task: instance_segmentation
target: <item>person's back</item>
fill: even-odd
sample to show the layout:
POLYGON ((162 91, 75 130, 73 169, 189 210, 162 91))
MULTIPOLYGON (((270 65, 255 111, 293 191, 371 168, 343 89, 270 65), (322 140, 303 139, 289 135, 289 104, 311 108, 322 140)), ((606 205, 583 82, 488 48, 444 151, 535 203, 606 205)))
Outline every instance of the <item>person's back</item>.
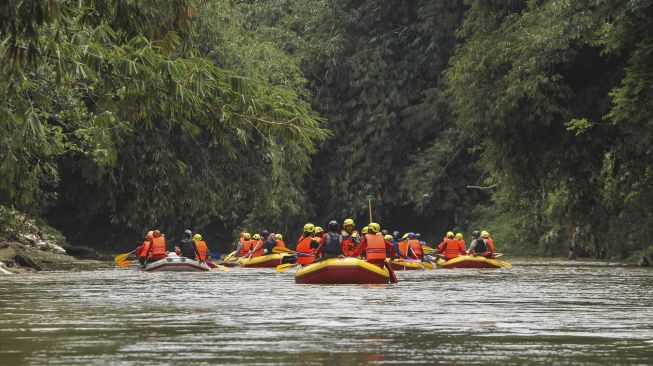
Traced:
POLYGON ((463 255, 467 254, 464 248, 461 248, 458 240, 454 239, 454 235, 453 232, 447 232, 446 236, 440 244, 436 252, 438 254, 444 254, 445 260, 449 260, 458 257, 460 253, 463 255))
POLYGON ((186 230, 182 239, 179 244, 180 254, 178 254, 182 257, 190 258, 194 259, 196 255, 195 252, 195 244, 192 238, 192 233, 190 230, 186 230))
POLYGON ((206 261, 208 257, 208 247, 206 243, 203 239, 201 235, 202 234, 195 234, 193 238, 195 249, 195 254, 196 252, 195 259, 196 259, 200 261, 206 261))
POLYGON ((415 239, 410 239, 408 242, 408 248, 410 253, 409 257, 412 257, 416 259, 422 260, 424 259, 424 255, 421 242, 418 239, 414 238, 415 239))
POLYGON ((149 256, 148 256, 150 260, 157 260, 162 259, 166 257, 166 241, 164 237, 159 230, 155 230, 152 238, 150 247, 149 256))
POLYGON ((337 258, 343 254, 342 247, 342 238, 339 232, 339 224, 335 221, 331 221, 328 225, 328 231, 323 237, 320 249, 321 257, 323 259, 337 258))

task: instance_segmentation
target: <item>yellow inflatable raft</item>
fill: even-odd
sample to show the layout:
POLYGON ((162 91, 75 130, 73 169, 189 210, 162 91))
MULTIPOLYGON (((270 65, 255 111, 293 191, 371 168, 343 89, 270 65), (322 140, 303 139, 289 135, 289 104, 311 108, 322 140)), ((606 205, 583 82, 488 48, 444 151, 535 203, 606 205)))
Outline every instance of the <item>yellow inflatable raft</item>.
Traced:
POLYGON ((497 260, 493 259, 489 259, 481 256, 476 256, 464 255, 446 261, 442 259, 438 259, 436 263, 439 268, 500 268, 501 264, 497 260))
POLYGON ((249 258, 239 258, 236 262, 239 266, 249 268, 274 268, 281 264, 281 259, 289 254, 278 254, 274 253, 276 254, 271 254, 257 257, 249 258))

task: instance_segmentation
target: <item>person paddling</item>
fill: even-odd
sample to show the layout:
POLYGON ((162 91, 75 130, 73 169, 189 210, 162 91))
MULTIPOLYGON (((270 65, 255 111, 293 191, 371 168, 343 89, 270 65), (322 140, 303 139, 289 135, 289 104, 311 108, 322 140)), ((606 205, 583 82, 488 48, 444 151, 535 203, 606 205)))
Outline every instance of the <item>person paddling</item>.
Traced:
POLYGON ((152 238, 150 247, 147 253, 147 258, 148 258, 147 262, 153 262, 165 258, 167 254, 166 248, 167 244, 166 243, 165 236, 158 230, 153 231, 153 238, 152 238))
POLYGON ((285 242, 283 240, 283 235, 281 234, 277 234, 275 235, 276 239, 276 242, 277 246, 282 248, 286 248, 285 242))
POLYGON ((145 265, 150 248, 153 236, 154 231, 149 231, 146 235, 142 244, 136 249, 135 253, 138 258, 141 265, 141 266, 145 265))
POLYGON ((354 257, 361 256, 364 251, 365 253, 365 257, 367 262, 383 267, 385 263, 386 258, 394 259, 395 255, 394 246, 381 236, 375 234, 380 233, 380 225, 376 223, 370 223, 367 227, 367 234, 363 237, 359 246, 353 254, 354 257))
POLYGON ((265 241, 262 245, 263 254, 261 255, 267 255, 272 254, 273 249, 277 246, 277 239, 275 234, 273 233, 268 233, 267 230, 263 232, 268 235, 262 238, 265 241))
POLYGON ((333 258, 337 258, 343 256, 342 245, 342 237, 339 231, 340 228, 338 223, 334 219, 328 223, 327 228, 327 233, 323 236, 319 247, 316 251, 316 256, 322 260, 333 258))
POLYGON ((494 258, 496 252, 494 242, 490 235, 488 231, 483 230, 482 232, 481 230, 481 237, 484 238, 488 246, 488 251, 490 252, 490 256, 487 258, 494 258))
POLYGON ((236 249, 236 257, 239 257, 238 258, 247 256, 251 248, 252 242, 251 234, 245 232, 240 235, 239 243, 236 249))
POLYGON ((205 262, 207 260, 209 251, 206 243, 203 239, 201 235, 202 234, 196 233, 193 238, 195 250, 195 259, 201 262, 205 262))
POLYGON ((316 262, 315 253, 319 247, 319 243, 313 236, 315 227, 312 223, 308 223, 304 225, 304 234, 300 237, 296 246, 297 258, 297 264, 304 266, 316 262))
POLYGON ((466 255, 467 252, 454 237, 454 232, 449 231, 443 239, 438 248, 435 252, 437 254, 444 254, 445 260, 449 260, 457 257, 460 255, 466 255))

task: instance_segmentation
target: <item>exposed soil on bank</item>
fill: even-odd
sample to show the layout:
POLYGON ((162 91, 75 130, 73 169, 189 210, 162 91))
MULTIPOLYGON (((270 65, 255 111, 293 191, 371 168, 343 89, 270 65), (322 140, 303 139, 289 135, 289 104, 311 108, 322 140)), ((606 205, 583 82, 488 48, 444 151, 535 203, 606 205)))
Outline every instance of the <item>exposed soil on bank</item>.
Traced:
POLYGON ((33 271, 43 271, 68 270, 72 271, 81 270, 88 270, 102 268, 112 268, 114 263, 95 260, 79 260, 66 254, 56 253, 40 250, 31 246, 9 241, 0 241, 0 275, 5 274, 21 273, 33 271))

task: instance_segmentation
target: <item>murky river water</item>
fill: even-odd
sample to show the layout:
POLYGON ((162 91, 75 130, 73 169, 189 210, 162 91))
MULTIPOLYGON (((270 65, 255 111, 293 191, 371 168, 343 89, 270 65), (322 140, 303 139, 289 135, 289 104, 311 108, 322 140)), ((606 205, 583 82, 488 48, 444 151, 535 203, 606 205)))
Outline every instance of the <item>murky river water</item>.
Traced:
POLYGON ((521 266, 517 265, 510 270, 450 270, 397 272, 400 284, 379 286, 347 285, 332 286, 296 285, 291 271, 277 274, 271 270, 236 269, 228 272, 204 273, 143 273, 130 270, 109 270, 85 272, 56 272, 0 277, 0 365, 32 365, 55 364, 69 365, 194 364, 331 364, 335 365, 432 363, 455 364, 653 364, 653 270, 616 267, 565 267, 521 266))

